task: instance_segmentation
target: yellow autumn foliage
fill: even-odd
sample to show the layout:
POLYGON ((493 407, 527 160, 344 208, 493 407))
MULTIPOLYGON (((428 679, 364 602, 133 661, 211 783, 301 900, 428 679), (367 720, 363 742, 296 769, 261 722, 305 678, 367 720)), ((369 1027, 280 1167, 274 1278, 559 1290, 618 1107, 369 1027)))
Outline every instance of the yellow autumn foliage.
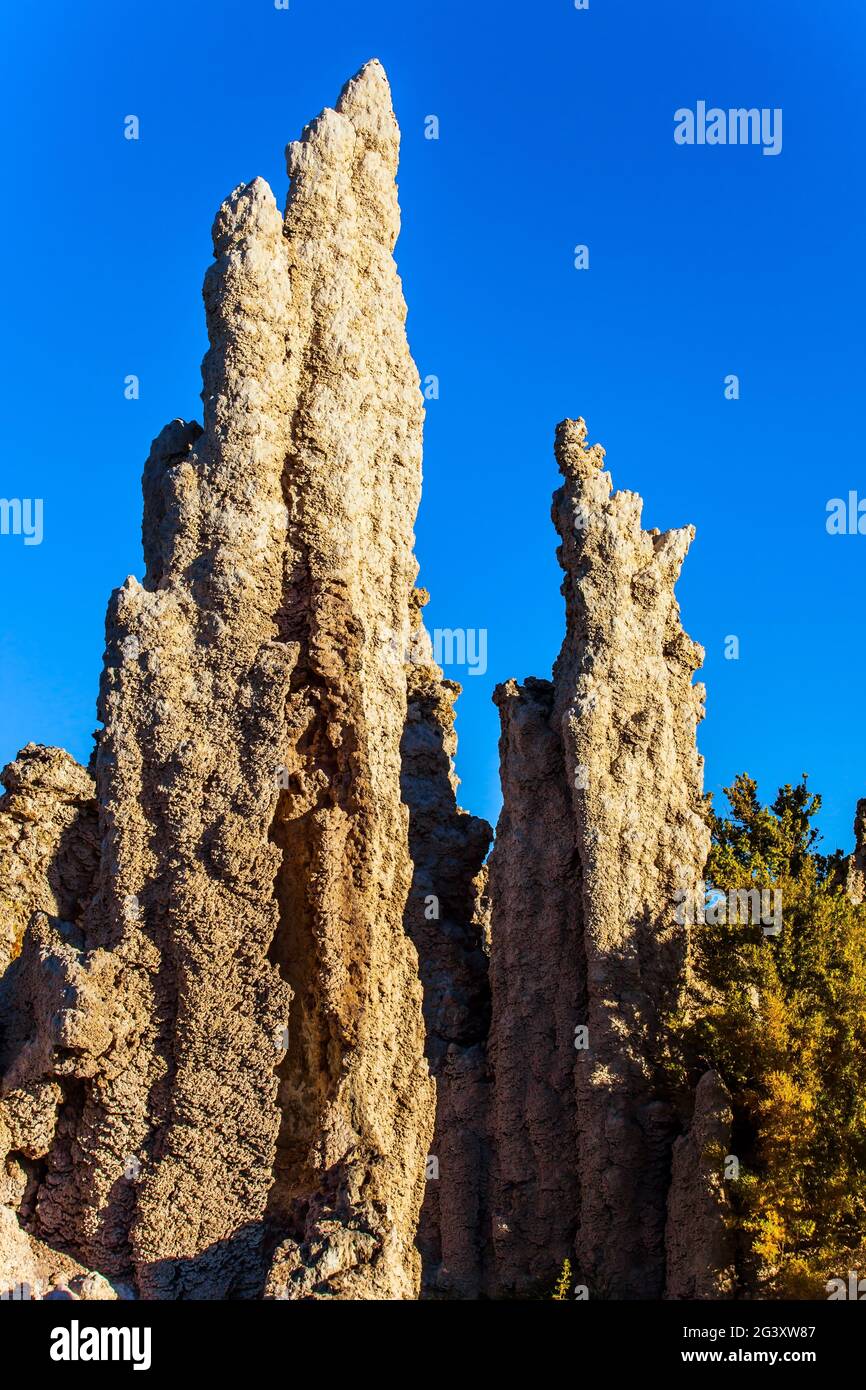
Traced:
POLYGON ((783 787, 772 807, 761 807, 753 779, 741 775, 727 791, 732 810, 729 817, 711 816, 713 842, 706 875, 708 883, 725 895, 757 888, 781 894, 781 931, 768 933, 761 922, 714 920, 694 929, 695 966, 699 989, 680 1021, 683 1066, 696 1076, 701 1068, 716 1067, 732 1093, 734 1117, 733 1148, 740 1160, 740 1179, 729 1188, 738 1234, 738 1264, 743 1294, 754 1297, 825 1298, 825 1282, 850 1268, 866 1243, 866 908, 852 905, 844 890, 842 855, 820 855, 813 820, 821 804, 805 783, 783 787))

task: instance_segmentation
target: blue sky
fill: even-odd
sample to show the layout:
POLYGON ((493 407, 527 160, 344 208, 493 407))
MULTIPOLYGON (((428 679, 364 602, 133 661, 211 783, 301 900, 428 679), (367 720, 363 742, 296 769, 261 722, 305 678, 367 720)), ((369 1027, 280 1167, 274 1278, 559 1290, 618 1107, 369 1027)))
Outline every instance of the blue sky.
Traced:
POLYGON ((0 763, 30 740, 63 745, 84 761, 89 755, 108 594, 130 573, 140 574, 140 472, 151 439, 170 417, 200 417, 199 364, 206 345, 200 293, 215 210, 230 189, 260 173, 285 200, 284 147, 370 56, 386 64, 404 137, 400 181, 404 228, 396 252, 409 306, 409 337, 421 374, 440 377, 440 399, 429 404, 417 548, 432 626, 488 629, 488 672, 463 679, 458 722, 463 805, 495 819, 499 798, 495 682, 549 673, 564 626, 549 500, 558 479, 551 448, 556 421, 582 413, 619 486, 643 494, 645 526, 697 525, 698 533, 678 588, 686 629, 707 648, 708 717, 699 735, 711 791, 747 769, 767 796, 805 770, 824 798, 825 847, 850 846, 855 799, 866 794, 864 606, 866 536, 826 534, 828 499, 866 490, 864 462, 863 70, 866 9, 859 0, 730 0, 710 6, 679 0, 508 3, 294 0, 281 12, 268 0, 154 0, 126 5, 93 0, 74 7, 3 7, 3 162, 6 190, 0 497, 44 498, 43 544, 0 535, 0 763), (697 104, 783 109, 783 151, 768 158, 755 146, 676 146, 673 112, 697 104), (125 115, 140 116, 140 140, 123 139, 125 115), (590 247, 590 270, 574 270, 574 245, 590 247), (124 399, 124 377, 140 376, 140 400, 124 399), (740 660, 724 660, 725 636, 740 637, 740 660), (725 376, 739 376, 740 400, 725 400, 725 376), (423 138, 429 114, 440 119, 439 141, 423 138))

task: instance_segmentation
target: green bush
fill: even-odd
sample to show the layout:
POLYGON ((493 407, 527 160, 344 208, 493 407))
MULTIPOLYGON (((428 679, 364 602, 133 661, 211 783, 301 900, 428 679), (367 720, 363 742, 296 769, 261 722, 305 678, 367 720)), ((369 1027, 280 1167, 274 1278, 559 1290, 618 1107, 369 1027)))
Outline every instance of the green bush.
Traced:
POLYGON ((817 852, 818 833, 812 823, 822 801, 802 782, 783 787, 771 807, 760 806, 755 781, 741 774, 727 791, 730 816, 711 816, 712 846, 706 870, 707 885, 722 892, 759 888, 781 891, 782 929, 777 936, 765 935, 760 923, 710 922, 693 927, 694 990, 674 1029, 680 1059, 694 1077, 709 1066, 718 1070, 732 1093, 734 1116, 733 1151, 741 1160, 741 1176, 729 1189, 739 1235, 740 1271, 747 1296, 825 1297, 824 1282, 852 1267, 866 1240, 866 907, 855 907, 844 893, 842 853, 826 856, 817 852))

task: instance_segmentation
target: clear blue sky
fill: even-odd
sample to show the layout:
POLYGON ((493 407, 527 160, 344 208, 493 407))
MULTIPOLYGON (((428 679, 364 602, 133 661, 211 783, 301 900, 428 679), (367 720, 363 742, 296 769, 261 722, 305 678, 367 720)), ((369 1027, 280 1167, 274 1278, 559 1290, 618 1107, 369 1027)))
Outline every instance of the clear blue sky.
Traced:
POLYGON ((221 199, 238 183, 263 174, 282 203, 287 188, 282 149, 370 56, 386 64, 403 133, 399 264, 410 309, 409 334, 420 373, 440 376, 441 398, 429 406, 418 548, 433 626, 489 629, 489 671, 465 679, 458 720, 463 805, 494 819, 498 808, 498 720, 489 695, 500 679, 549 674, 564 620, 549 503, 558 478, 551 452, 555 423, 582 413, 619 486, 645 496, 645 525, 698 527, 679 590, 686 629, 707 648, 708 717, 700 736, 710 790, 748 769, 767 795, 805 769, 824 796, 825 847, 850 846, 855 799, 866 794, 864 607, 866 536, 828 536, 826 501, 866 487, 863 429, 865 8, 861 0, 595 1, 578 13, 570 0, 501 3, 292 0, 286 13, 267 0, 92 1, 74 6, 3 6, 3 162, 5 189, 0 497, 44 497, 46 538, 38 547, 0 536, 0 763, 32 738, 89 757, 107 596, 130 573, 140 574, 140 472, 151 439, 172 416, 200 417, 199 364, 206 344, 199 286, 210 259, 210 225, 221 199), (757 147, 677 147, 672 113, 701 99, 712 105, 783 108, 783 153, 766 158, 757 147), (576 243, 590 246, 590 271, 572 268, 576 243), (140 116, 141 140, 123 139, 125 115, 140 116), (123 399, 126 374, 140 376, 140 400, 123 399), (740 636, 740 661, 723 659, 726 635, 740 636), (424 116, 440 117, 440 140, 424 140, 424 116), (727 374, 740 376, 741 399, 724 400, 727 374))

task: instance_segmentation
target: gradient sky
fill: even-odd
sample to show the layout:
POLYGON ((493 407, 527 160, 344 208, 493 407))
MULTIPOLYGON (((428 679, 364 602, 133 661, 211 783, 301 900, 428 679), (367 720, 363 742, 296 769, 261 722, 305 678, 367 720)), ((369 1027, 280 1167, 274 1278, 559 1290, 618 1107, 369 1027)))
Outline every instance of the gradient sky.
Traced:
POLYGON ((716 792, 741 769, 755 775, 765 796, 806 770, 824 799, 825 848, 850 847, 855 799, 866 794, 864 607, 866 535, 828 536, 826 502, 855 490, 864 498, 864 190, 866 8, 860 0, 731 0, 711 6, 680 0, 507 3, 292 0, 286 12, 266 0, 151 0, 145 5, 92 0, 76 7, 5 6, 2 21, 3 164, 6 190, 0 497, 43 497, 46 535, 40 547, 0 535, 0 764, 30 740, 64 746, 84 761, 90 753, 107 597, 131 572, 141 576, 140 473, 151 439, 171 417, 201 417, 199 364, 206 345, 200 291, 215 210, 233 187, 260 174, 285 201, 284 147, 370 56, 386 64, 402 129, 400 270, 409 307, 409 338, 421 374, 440 377, 440 398, 427 409, 424 494, 416 539, 431 626, 488 629, 489 667, 483 677, 448 671, 465 685, 458 716, 463 805, 494 820, 498 809, 498 718, 489 696, 500 679, 549 674, 564 628, 549 497, 559 482, 551 447, 557 420, 583 414, 618 486, 643 494, 645 526, 697 525, 678 591, 686 630, 706 647, 707 719, 700 732, 708 788, 716 792), (783 108, 783 150, 774 158, 753 147, 677 147, 674 112, 704 99, 710 106, 783 108), (574 245, 590 246, 590 270, 574 270, 574 245), (139 115, 140 140, 123 139, 125 115, 139 115), (140 377, 140 400, 124 400, 124 377, 140 377), (740 400, 724 399, 727 374, 740 376, 740 400), (740 660, 723 659, 727 635, 740 637, 740 660), (439 141, 423 138, 429 114, 440 119, 439 141))

